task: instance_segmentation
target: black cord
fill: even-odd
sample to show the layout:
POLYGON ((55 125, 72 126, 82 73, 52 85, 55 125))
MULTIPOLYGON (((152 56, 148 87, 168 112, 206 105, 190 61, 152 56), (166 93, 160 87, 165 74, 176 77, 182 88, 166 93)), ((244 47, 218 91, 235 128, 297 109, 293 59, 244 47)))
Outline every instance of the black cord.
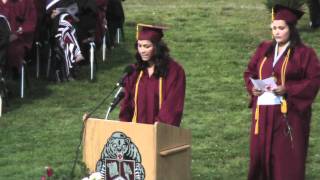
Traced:
POLYGON ((70 174, 70 179, 73 179, 74 175, 75 166, 76 166, 79 156, 83 139, 83 133, 85 132, 86 122, 89 117, 99 108, 101 107, 101 106, 105 101, 107 99, 111 96, 117 87, 116 85, 109 94, 96 106, 88 113, 83 121, 81 130, 80 135, 80 141, 78 145, 75 153, 76 155, 75 159, 74 159, 72 168, 70 174))

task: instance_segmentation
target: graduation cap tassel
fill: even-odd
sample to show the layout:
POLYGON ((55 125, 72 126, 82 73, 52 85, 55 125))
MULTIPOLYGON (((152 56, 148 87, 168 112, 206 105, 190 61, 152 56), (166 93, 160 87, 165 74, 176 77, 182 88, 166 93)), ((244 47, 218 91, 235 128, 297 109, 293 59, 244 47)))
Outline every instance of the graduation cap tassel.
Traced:
POLYGON ((271 13, 271 21, 273 22, 275 18, 274 9, 275 8, 272 8, 271 13))

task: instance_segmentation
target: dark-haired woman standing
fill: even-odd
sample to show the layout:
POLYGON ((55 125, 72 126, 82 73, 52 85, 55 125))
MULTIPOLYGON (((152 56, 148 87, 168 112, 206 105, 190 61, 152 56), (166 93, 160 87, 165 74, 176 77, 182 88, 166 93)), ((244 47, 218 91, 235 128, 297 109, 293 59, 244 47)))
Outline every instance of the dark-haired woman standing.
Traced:
POLYGON ((307 154, 309 133, 310 131, 311 107, 319 88, 320 82, 320 66, 319 61, 314 50, 301 42, 298 32, 296 28, 297 20, 304 14, 300 11, 286 7, 277 5, 274 8, 275 16, 271 25, 273 37, 273 41, 267 41, 260 44, 248 65, 247 69, 244 73, 244 77, 248 93, 251 95, 252 121, 250 149, 250 163, 248 180, 303 180, 305 177, 305 163, 307 154), (270 77, 277 83, 277 87, 269 89, 259 89, 254 87, 249 78, 262 80, 270 77))
POLYGON ((119 117, 121 121, 130 121, 134 122, 152 124, 158 121, 164 123, 179 126, 182 118, 185 94, 185 74, 183 68, 169 56, 169 50, 165 43, 161 40, 163 36, 163 28, 161 27, 139 24, 138 29, 136 47, 137 51, 136 56, 137 63, 134 65, 135 71, 130 76, 125 79, 125 96, 121 104, 119 117))

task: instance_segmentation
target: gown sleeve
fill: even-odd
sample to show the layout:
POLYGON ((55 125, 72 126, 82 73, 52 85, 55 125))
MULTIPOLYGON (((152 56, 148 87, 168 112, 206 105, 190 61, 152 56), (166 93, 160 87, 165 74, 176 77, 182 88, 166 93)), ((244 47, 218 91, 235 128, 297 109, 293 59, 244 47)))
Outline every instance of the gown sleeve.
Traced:
POLYGON ((121 102, 120 107, 119 117, 120 121, 122 121, 131 122, 133 117, 134 109, 134 105, 133 107, 132 101, 134 97, 132 95, 132 91, 134 90, 133 86, 134 87, 133 77, 131 76, 126 78, 125 78, 124 82, 125 86, 124 89, 125 95, 121 102))
POLYGON ((287 99, 288 103, 294 106, 298 111, 302 112, 311 106, 317 94, 319 88, 320 82, 320 66, 319 61, 313 49, 309 48, 304 52, 299 52, 297 58, 301 58, 300 62, 301 70, 303 73, 303 78, 299 79, 287 80, 285 86, 287 93, 287 99))
POLYGON ((175 76, 167 77, 169 82, 170 81, 171 81, 169 85, 166 89, 166 98, 163 100, 161 108, 158 114, 159 115, 155 117, 155 120, 161 122, 172 125, 177 126, 179 126, 181 121, 183 112, 185 95, 186 81, 185 73, 181 66, 175 70, 170 72, 175 72, 175 76), (172 81, 170 80, 172 77, 172 81))

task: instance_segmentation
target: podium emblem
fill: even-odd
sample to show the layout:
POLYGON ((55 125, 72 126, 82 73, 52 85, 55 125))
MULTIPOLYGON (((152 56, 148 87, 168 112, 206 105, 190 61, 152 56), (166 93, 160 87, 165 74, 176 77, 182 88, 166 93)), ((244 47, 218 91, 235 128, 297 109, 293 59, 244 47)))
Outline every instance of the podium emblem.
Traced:
POLYGON ((96 171, 100 172, 104 177, 105 180, 145 180, 145 175, 144 168, 141 162, 142 161, 141 156, 137 147, 131 140, 127 135, 122 132, 116 131, 111 136, 107 141, 101 154, 101 157, 97 163, 96 167, 96 171))

